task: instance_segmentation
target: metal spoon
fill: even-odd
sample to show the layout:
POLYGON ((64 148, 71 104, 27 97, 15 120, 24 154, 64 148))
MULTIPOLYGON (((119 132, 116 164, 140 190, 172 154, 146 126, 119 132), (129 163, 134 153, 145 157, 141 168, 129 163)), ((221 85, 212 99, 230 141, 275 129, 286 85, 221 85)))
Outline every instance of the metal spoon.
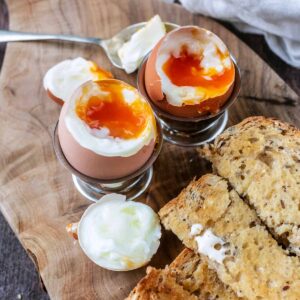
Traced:
MULTIPOLYGON (((118 55, 118 50, 123 44, 129 40, 134 33, 146 25, 146 22, 136 23, 125 28, 110 39, 104 39, 92 37, 83 37, 71 35, 49 34, 28 33, 4 30, 0 30, 0 42, 7 42, 30 41, 37 41, 54 40, 75 42, 82 43, 92 44, 100 46, 105 52, 111 62, 114 66, 118 68, 123 69, 122 64, 118 55)), ((166 29, 167 32, 173 29, 178 27, 178 25, 170 23, 165 23, 166 29)))

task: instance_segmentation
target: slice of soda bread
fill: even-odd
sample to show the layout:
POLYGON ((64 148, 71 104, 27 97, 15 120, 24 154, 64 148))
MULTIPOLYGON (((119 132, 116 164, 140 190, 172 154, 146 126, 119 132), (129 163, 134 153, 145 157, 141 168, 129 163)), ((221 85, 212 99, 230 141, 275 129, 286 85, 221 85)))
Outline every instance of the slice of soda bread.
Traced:
POLYGON ((258 216, 269 229, 275 238, 286 247, 290 253, 300 254, 300 130, 286 123, 273 119, 262 117, 251 117, 238 124, 229 128, 216 139, 214 143, 204 147, 200 152, 212 162, 215 172, 222 177, 227 179, 239 194, 256 212, 258 216))
POLYGON ((229 287, 224 285, 219 279, 215 271, 208 268, 207 262, 193 251, 186 248, 182 251, 172 263, 164 269, 159 270, 151 267, 147 267, 147 274, 138 284, 130 294, 127 300, 177 300, 210 300, 214 299, 225 300, 236 300, 240 299, 235 294, 229 287))
POLYGON ((172 230, 183 242, 189 248, 204 255, 210 267, 214 269, 222 282, 230 287, 238 296, 250 299, 300 299, 300 263, 298 257, 292 257, 287 255, 286 251, 281 248, 261 223, 254 210, 249 207, 228 184, 226 180, 216 175, 208 174, 195 181, 191 182, 188 187, 181 192, 179 196, 171 201, 162 208, 159 213, 162 222, 166 229, 172 230))

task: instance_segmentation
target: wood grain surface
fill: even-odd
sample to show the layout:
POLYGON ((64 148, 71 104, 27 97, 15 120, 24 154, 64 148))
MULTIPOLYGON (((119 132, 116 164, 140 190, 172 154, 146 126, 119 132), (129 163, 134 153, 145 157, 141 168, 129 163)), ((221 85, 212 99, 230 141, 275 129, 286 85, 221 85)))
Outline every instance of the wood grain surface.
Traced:
MULTIPOLYGON (((59 115, 60 107, 48 100, 42 85, 42 78, 48 68, 63 59, 81 56, 94 60, 103 67, 110 70, 118 78, 135 85, 135 75, 129 76, 120 70, 113 68, 101 50, 96 47, 61 43, 13 43, 8 45, 0 79, 0 172, 1 194, 0 206, 3 214, 38 268, 49 294, 52 299, 122 299, 144 274, 145 268, 129 272, 112 272, 104 270, 91 263, 67 235, 64 228, 67 223, 78 220, 89 202, 79 195, 73 187, 70 176, 56 160, 52 147, 52 131, 59 115)), ((210 19, 192 15, 177 5, 170 5, 157 1, 128 0, 50 1, 19 1, 9 0, 8 5, 10 16, 10 29, 16 30, 40 32, 69 33, 92 36, 110 37, 129 24, 146 20, 158 12, 164 20, 180 24, 194 24, 205 27, 215 32, 223 39, 237 59, 243 75, 243 84, 241 95, 236 103, 230 110, 229 125, 234 124, 250 115, 262 115, 278 117, 300 127, 299 106, 283 106, 282 103, 295 103, 299 101, 297 94, 286 85, 284 81, 247 46, 226 29, 210 19)), ((180 191, 191 179, 207 172, 210 168, 209 164, 197 157, 196 149, 186 149, 165 144, 160 157, 155 164, 155 176, 151 187, 141 200, 157 210, 180 191)), ((173 235, 164 233, 161 247, 151 263, 155 266, 163 266, 175 257, 181 246, 173 235)))

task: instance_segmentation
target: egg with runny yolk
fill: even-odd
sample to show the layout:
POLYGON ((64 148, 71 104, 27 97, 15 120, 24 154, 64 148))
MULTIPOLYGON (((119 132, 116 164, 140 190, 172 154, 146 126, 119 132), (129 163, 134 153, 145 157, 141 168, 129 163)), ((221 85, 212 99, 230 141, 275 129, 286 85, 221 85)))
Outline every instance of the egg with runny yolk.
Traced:
POLYGON ((217 113, 229 98, 233 88, 235 77, 235 68, 227 48, 220 38, 211 32, 205 29, 193 26, 185 26, 174 30, 168 33, 156 46, 151 53, 147 61, 145 71, 145 85, 147 93, 152 102, 163 110, 177 116, 184 117, 197 117, 206 114, 212 114, 217 113))
POLYGON ((60 117, 58 130, 60 143, 66 158, 71 165, 80 172, 88 176, 101 179, 117 179, 133 173, 145 164, 151 155, 155 145, 157 135, 156 128, 156 123, 153 112, 149 104, 139 93, 135 88, 119 80, 110 79, 97 82, 89 81, 81 86, 71 98, 68 102, 64 104, 60 117))

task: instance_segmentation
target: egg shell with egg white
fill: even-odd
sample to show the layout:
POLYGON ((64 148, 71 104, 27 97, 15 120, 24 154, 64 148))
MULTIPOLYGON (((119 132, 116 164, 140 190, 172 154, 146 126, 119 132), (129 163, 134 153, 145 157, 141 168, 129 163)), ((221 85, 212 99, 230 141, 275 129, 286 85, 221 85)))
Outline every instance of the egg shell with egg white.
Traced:
POLYGON ((69 101, 63 105, 60 115, 58 126, 58 136, 62 150, 67 160, 76 170, 85 175, 98 179, 108 180, 111 179, 118 179, 133 173, 143 166, 152 155, 156 142, 156 138, 153 138, 147 145, 143 145, 141 149, 131 156, 107 156, 98 154, 91 150, 80 145, 70 132, 66 125, 65 118, 68 109, 69 101))
MULTIPOLYGON (((222 95, 207 99, 198 104, 193 105, 189 105, 175 106, 169 103, 166 98, 162 90, 162 86, 161 79, 156 69, 156 63, 161 45, 169 35, 173 30, 162 38, 153 49, 148 58, 146 63, 145 72, 145 87, 148 95, 150 99, 158 108, 175 116, 187 118, 193 118, 202 116, 207 114, 206 108, 214 106, 222 107, 230 97, 233 90, 234 84, 234 80, 231 85, 226 92, 222 95)), ((180 27, 175 31, 181 31, 190 30, 187 27, 180 27)), ((206 30, 204 29, 198 28, 201 30, 206 30)))
POLYGON ((116 194, 106 194, 98 202, 91 205, 85 211, 80 220, 76 225, 79 243, 83 251, 93 262, 102 267, 114 271, 128 271, 136 269, 146 265, 157 251, 160 244, 161 232, 161 228, 158 216, 151 207, 143 203, 127 200, 124 195, 116 194))
POLYGON ((69 94, 76 90, 81 84, 87 81, 92 80, 97 81, 103 79, 109 79, 114 77, 109 71, 105 70, 98 66, 95 62, 85 59, 81 57, 76 57, 78 58, 64 60, 51 67, 47 72, 44 77, 43 84, 49 98, 58 104, 63 105, 66 100, 61 92, 69 94))

